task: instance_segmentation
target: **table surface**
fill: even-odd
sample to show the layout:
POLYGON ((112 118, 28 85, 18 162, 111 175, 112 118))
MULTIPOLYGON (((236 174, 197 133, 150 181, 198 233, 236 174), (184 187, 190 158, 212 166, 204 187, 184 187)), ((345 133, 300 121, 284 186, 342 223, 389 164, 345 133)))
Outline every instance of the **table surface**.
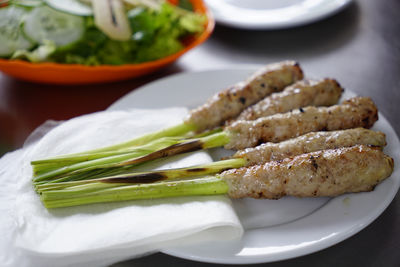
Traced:
MULTIPOLYGON (((310 25, 285 30, 267 31, 241 30, 217 25, 212 37, 204 44, 190 52, 174 64, 156 73, 142 78, 114 83, 97 85, 65 86, 34 84, 17 80, 0 73, 0 154, 13 150, 21 146, 28 135, 38 126, 46 120, 65 120, 76 116, 106 109, 112 103, 127 93, 142 85, 173 73, 230 67, 242 64, 264 64, 285 59, 293 59, 299 61, 306 73, 310 73, 316 77, 334 77, 345 87, 361 95, 372 97, 381 112, 389 121, 399 136, 400 130, 400 35, 400 21, 399 17, 400 1, 396 0, 379 1, 371 0, 364 0, 354 2, 341 12, 329 18, 310 25)), ((399 193, 381 216, 358 234, 334 246, 313 254, 288 260, 260 265, 273 267, 304 266, 400 266, 400 200, 399 193)), ((193 262, 158 253, 152 255, 116 264, 115 267, 134 266, 212 266, 212 264, 193 262)))

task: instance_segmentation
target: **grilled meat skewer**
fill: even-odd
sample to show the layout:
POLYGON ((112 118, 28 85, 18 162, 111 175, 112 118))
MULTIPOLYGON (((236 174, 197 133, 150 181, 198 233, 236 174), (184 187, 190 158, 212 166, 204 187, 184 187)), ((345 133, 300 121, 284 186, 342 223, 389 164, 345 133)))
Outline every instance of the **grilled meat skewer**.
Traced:
POLYGON ((235 120, 249 120, 249 121, 279 113, 284 113, 294 109, 309 106, 330 106, 336 104, 339 100, 344 89, 339 84, 336 80, 326 78, 321 80, 301 80, 285 88, 282 92, 274 93, 255 104, 245 109, 235 120))
POLYGON ((359 127, 370 128, 378 118, 377 108, 371 99, 366 97, 355 97, 343 102, 342 104, 329 107, 307 107, 283 114, 277 114, 252 121, 237 121, 231 125, 227 126, 225 130, 229 136, 229 141, 224 147, 228 149, 242 149, 255 146, 262 143, 269 142, 278 142, 302 135, 309 132, 320 131, 328 131, 353 128, 359 127))
MULTIPOLYGON (((361 145, 350 147, 318 151, 276 161, 270 161, 264 164, 228 170, 215 176, 191 179, 183 177, 179 179, 179 175, 195 171, 202 172, 205 168, 182 169, 168 170, 147 174, 143 173, 135 175, 104 178, 103 179, 43 185, 38 188, 44 205, 48 208, 54 208, 104 202, 110 202, 126 200, 160 198, 193 195, 204 195, 227 194, 232 198, 243 198, 247 197, 277 199, 287 195, 299 197, 336 196, 344 193, 370 191, 380 182, 391 175, 393 168, 393 159, 387 156, 379 149, 361 145), (164 176, 168 173, 175 179, 170 181, 164 176)), ((210 163, 219 169, 220 163, 210 163)))
POLYGON ((232 157, 235 158, 242 158, 246 159, 249 165, 264 163, 270 161, 282 160, 285 158, 321 150, 330 149, 334 149, 340 147, 348 147, 356 145, 367 145, 377 147, 383 147, 386 145, 385 134, 381 132, 378 132, 363 128, 354 128, 356 129, 351 129, 335 131, 328 131, 312 132, 301 136, 277 143, 268 142, 255 147, 237 151, 232 157))
POLYGON ((87 163, 79 163, 78 168, 73 165, 38 175, 34 179, 35 183, 41 183, 52 180, 61 181, 68 181, 86 179, 88 171, 91 175, 96 170, 96 177, 116 168, 125 168, 134 166, 149 161, 161 158, 198 150, 222 146, 229 149, 242 149, 256 146, 261 143, 268 142, 278 142, 311 132, 325 130, 336 130, 353 128, 358 127, 370 128, 377 119, 377 110, 374 104, 369 98, 355 97, 339 105, 332 106, 328 108, 324 107, 307 107, 298 111, 275 115, 259 119, 255 121, 238 121, 230 126, 226 127, 224 131, 203 137, 179 141, 177 143, 141 156, 136 155, 131 158, 130 154, 118 156, 111 159, 116 161, 101 160, 105 163, 90 166, 90 161, 87 163), (123 156, 124 160, 120 160, 123 156))
POLYGON ((259 101, 272 93, 281 91, 287 86, 299 80, 303 79, 303 73, 297 62, 290 61, 283 62, 272 64, 266 66, 255 73, 245 81, 234 85, 219 93, 210 98, 205 104, 191 111, 185 121, 186 124, 194 125, 198 133, 208 129, 212 129, 221 125, 227 120, 234 118, 240 114, 245 108, 259 101))
POLYGON ((228 195, 232 198, 242 198, 247 197, 277 199, 286 195, 300 197, 335 196, 346 193, 353 192, 371 191, 380 182, 391 175, 394 165, 393 159, 383 153, 381 150, 362 145, 351 147, 320 151, 304 154, 290 158, 283 159, 282 161, 271 161, 261 165, 257 165, 247 168, 234 169, 223 172, 218 176, 228 183, 229 190, 228 195))
POLYGON ((266 142, 279 142, 315 131, 330 131, 362 127, 366 128, 370 128, 378 118, 377 108, 370 98, 362 97, 355 97, 343 102, 342 104, 329 107, 307 107, 295 111, 282 114, 277 114, 252 121, 237 121, 231 125, 226 127, 224 131, 202 138, 192 139, 149 154, 145 156, 121 163, 119 166, 123 166, 136 164, 155 159, 198 150, 216 147, 223 146, 227 149, 243 149, 253 147, 266 142))
MULTIPOLYGON (((83 183, 88 181, 95 182, 106 176, 108 181, 123 181, 130 180, 130 182, 136 181, 139 183, 146 181, 156 181, 159 179, 170 179, 182 177, 189 177, 201 175, 215 174, 227 169, 249 166, 257 164, 262 164, 274 160, 281 160, 285 158, 316 151, 341 147, 348 147, 356 145, 365 145, 382 148, 386 145, 385 134, 362 128, 326 132, 313 132, 302 136, 278 143, 269 143, 263 144, 254 148, 250 148, 236 152, 231 159, 219 161, 208 164, 189 167, 171 170, 156 171, 144 172, 145 173, 132 172, 128 169, 119 170, 115 169, 108 172, 102 172, 95 175, 88 176, 83 183)), ((53 187, 59 185, 63 181, 59 179, 58 183, 53 184, 53 187)), ((38 186, 39 191, 43 186, 38 186)), ((70 186, 75 183, 69 183, 70 186)), ((77 183, 82 185, 82 182, 77 183)))

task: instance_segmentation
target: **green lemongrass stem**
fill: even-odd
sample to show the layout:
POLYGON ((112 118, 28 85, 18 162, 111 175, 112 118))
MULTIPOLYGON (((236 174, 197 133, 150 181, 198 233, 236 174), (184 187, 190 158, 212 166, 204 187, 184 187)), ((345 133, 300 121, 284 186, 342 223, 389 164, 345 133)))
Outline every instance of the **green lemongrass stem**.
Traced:
MULTIPOLYGON (((85 161, 80 162, 68 165, 61 165, 61 167, 56 169, 49 169, 49 171, 44 171, 42 168, 41 171, 38 175, 34 175, 33 180, 34 182, 38 182, 50 179, 57 176, 77 170, 79 170, 111 163, 117 163, 125 161, 129 159, 136 158, 143 156, 178 143, 181 141, 177 138, 171 137, 173 138, 164 138, 156 140, 146 145, 141 146, 134 149, 127 153, 117 154, 106 157, 101 158, 95 158, 91 160, 85 161)), ((38 173, 38 165, 33 165, 34 173, 38 173)), ((63 162, 60 163, 63 164, 63 162)))
POLYGON ((196 126, 193 124, 185 122, 165 129, 159 130, 161 131, 151 133, 132 139, 128 141, 109 146, 81 152, 65 155, 55 157, 47 160, 57 159, 61 159, 65 160, 69 159, 73 159, 78 156, 86 155, 91 154, 95 154, 101 152, 112 151, 124 149, 148 144, 148 143, 161 138, 166 137, 175 137, 177 136, 182 137, 187 134, 195 130, 196 130, 196 126))
POLYGON ((74 192, 80 193, 90 191, 98 185, 102 183, 108 186, 104 187, 116 187, 122 185, 128 185, 136 183, 151 183, 175 179, 184 178, 186 179, 190 177, 208 175, 218 173, 228 169, 239 168, 247 165, 247 160, 242 158, 236 158, 234 159, 230 159, 198 165, 190 167, 144 172, 128 173, 123 175, 119 175, 83 181, 75 181, 59 183, 51 183, 36 185, 35 187, 38 192, 42 192, 52 190, 57 190, 73 188, 74 192), (79 191, 77 186, 82 186, 79 191))
POLYGON ((115 166, 124 166, 141 163, 161 158, 179 154, 205 149, 223 146, 228 143, 229 143, 230 139, 229 135, 225 132, 219 132, 214 134, 199 138, 193 139, 189 139, 181 143, 176 144, 166 148, 136 159, 130 160, 114 165, 115 166))
MULTIPOLYGON (((134 152, 138 152, 142 151, 142 154, 150 153, 154 151, 167 146, 167 145, 160 146, 159 148, 155 147, 159 144, 167 144, 171 145, 176 144, 177 140, 187 139, 186 135, 179 137, 163 137, 153 141, 147 144, 142 146, 132 147, 110 151, 100 152, 87 154, 83 154, 74 156, 58 156, 54 158, 45 159, 32 161, 31 164, 33 168, 33 172, 34 176, 36 176, 70 165, 81 162, 118 155, 126 154, 134 152), (151 148, 149 151, 149 147, 151 148)), ((217 133, 222 131, 222 128, 217 128, 192 137, 193 138, 198 138, 203 137, 217 133)))
MULTIPOLYGON (((78 155, 73 157, 67 156, 60 156, 53 158, 32 161, 31 164, 33 168, 33 172, 34 176, 35 176, 66 166, 85 161, 88 161, 100 158, 110 157, 110 156, 126 154, 142 150, 143 154, 150 153, 157 149, 154 148, 158 143, 163 144, 167 144, 171 145, 175 144, 178 140, 187 138, 184 136, 180 137, 163 137, 159 139, 153 141, 148 144, 142 146, 132 147, 110 151, 101 152, 85 154, 78 155), (149 151, 148 147, 151 147, 151 151, 149 151)), ((204 132, 200 134, 191 138, 198 138, 203 137, 217 133, 222 131, 221 127, 212 130, 204 132)))
POLYGON ((132 173, 132 170, 136 165, 165 157, 193 151, 200 149, 206 149, 222 145, 229 141, 228 137, 223 133, 217 133, 212 135, 193 140, 189 140, 146 155, 144 156, 135 158, 131 160, 118 163, 113 163, 93 166, 76 170, 65 174, 66 175, 59 175, 50 180, 38 181, 34 181, 34 184, 39 185, 49 183, 58 183, 72 181, 87 180, 105 177, 108 176, 121 174, 132 173))
POLYGON ((53 180, 57 179, 57 182, 72 180, 70 176, 86 172, 96 169, 105 169, 135 165, 157 159, 183 153, 204 149, 222 146, 228 143, 230 139, 227 133, 223 132, 216 132, 218 133, 195 139, 190 139, 182 141, 178 141, 176 144, 143 156, 129 158, 130 155, 122 155, 94 160, 75 164, 45 173, 34 178, 34 183, 52 179, 53 180))
MULTIPOLYGON (((58 168, 64 166, 70 165, 76 163, 107 157, 124 154, 131 153, 136 151, 145 150, 141 146, 137 147, 120 150, 101 152, 89 154, 85 154, 79 155, 73 158, 56 158, 39 160, 31 161, 31 165, 39 170, 42 168, 45 169, 54 168, 58 168)), ((162 143, 170 141, 172 139, 165 138, 161 138, 153 142, 160 142, 162 143)), ((150 146, 148 144, 144 146, 150 146)), ((152 144, 154 143, 149 143, 152 144)))
POLYGON ((209 136, 214 134, 219 133, 223 131, 223 128, 219 127, 215 128, 211 130, 208 130, 197 134, 190 138, 187 139, 192 139, 204 137, 209 136))
POLYGON ((53 170, 79 163, 86 162, 98 159, 104 158, 108 158, 113 156, 126 155, 131 154, 139 156, 147 154, 172 145, 177 143, 181 138, 175 137, 165 137, 153 141, 145 145, 124 149, 112 151, 101 152, 89 154, 84 154, 78 155, 74 157, 65 157, 61 156, 55 158, 39 160, 32 161, 31 163, 33 170, 34 176, 38 176, 47 172, 53 171, 53 170))
POLYGON ((90 153, 94 153, 121 149, 129 147, 144 145, 150 142, 158 139, 163 137, 167 137, 182 136, 192 131, 196 130, 196 125, 189 123, 183 122, 183 123, 167 128, 161 130, 157 132, 150 133, 133 139, 128 141, 113 145, 101 148, 88 151, 84 152, 87 154, 90 153))
POLYGON ((113 150, 96 152, 92 153, 90 151, 86 152, 81 152, 75 156, 69 156, 76 154, 71 154, 58 156, 51 158, 44 159, 31 161, 31 165, 59 164, 57 163, 68 165, 74 163, 83 161, 87 161, 99 158, 128 153, 141 149, 145 150, 148 146, 153 147, 155 144, 167 142, 172 140, 177 141, 183 139, 194 139, 209 136, 217 133, 222 132, 222 128, 215 128, 215 129, 201 133, 192 137, 193 138, 188 138, 185 136, 180 136, 162 137, 152 141, 144 145, 125 148, 121 148, 113 150))
POLYGON ((58 194, 58 190, 52 191, 46 191, 41 193, 40 197, 46 208, 56 208, 98 203, 114 202, 121 201, 147 199, 156 199, 160 198, 189 196, 210 195, 226 194, 229 189, 228 185, 224 180, 217 176, 208 177, 186 180, 168 181, 146 184, 140 184, 121 186, 113 188, 107 188, 92 192, 77 195, 75 194, 68 196, 58 194))
POLYGON ((49 180, 34 182, 34 186, 45 184, 63 183, 64 182, 75 181, 88 180, 117 175, 124 173, 132 172, 131 168, 124 168, 121 167, 117 168, 110 168, 106 170, 104 169, 95 169, 75 174, 72 174, 64 176, 60 176, 60 178, 56 178, 49 180))

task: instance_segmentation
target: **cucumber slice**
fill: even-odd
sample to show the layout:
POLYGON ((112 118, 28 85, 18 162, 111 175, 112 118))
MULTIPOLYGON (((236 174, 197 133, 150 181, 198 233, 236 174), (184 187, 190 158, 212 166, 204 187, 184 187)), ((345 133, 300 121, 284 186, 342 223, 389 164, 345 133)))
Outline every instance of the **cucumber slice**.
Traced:
POLYGON ((43 1, 41 0, 11 0, 10 2, 11 4, 19 6, 24 7, 30 8, 35 7, 42 5, 43 5, 43 1))
POLYGON ((48 6, 49 6, 59 11, 65 12, 73 15, 84 16, 89 16, 93 15, 93 11, 90 5, 78 0, 45 0, 48 6))
POLYGON ((13 6, 11 6, 4 8, 0 8, 0 56, 3 57, 9 56, 17 50, 24 49, 29 49, 35 45, 23 35, 21 29, 21 24, 24 18, 27 14, 27 11, 25 9, 13 6))
POLYGON ((83 17, 73 15, 57 11, 47 6, 41 6, 32 10, 27 17, 23 27, 24 33, 31 39, 43 45, 46 40, 53 41, 58 46, 64 46, 76 42, 82 37, 85 30, 85 21, 83 17))

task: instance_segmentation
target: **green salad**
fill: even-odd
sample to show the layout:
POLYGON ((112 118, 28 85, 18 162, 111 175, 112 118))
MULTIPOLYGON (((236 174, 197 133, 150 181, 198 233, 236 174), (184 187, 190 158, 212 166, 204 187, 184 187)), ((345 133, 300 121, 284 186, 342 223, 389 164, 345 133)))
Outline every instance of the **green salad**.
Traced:
POLYGON ((81 64, 93 66, 106 64, 111 65, 118 65, 130 63, 139 63, 159 59, 175 53, 184 48, 183 42, 186 38, 202 33, 207 17, 191 10, 190 1, 182 1, 176 6, 161 0, 20 0, 9 0, 0 10, 0 57, 8 59, 21 59, 33 62, 53 62, 71 64, 81 64))

